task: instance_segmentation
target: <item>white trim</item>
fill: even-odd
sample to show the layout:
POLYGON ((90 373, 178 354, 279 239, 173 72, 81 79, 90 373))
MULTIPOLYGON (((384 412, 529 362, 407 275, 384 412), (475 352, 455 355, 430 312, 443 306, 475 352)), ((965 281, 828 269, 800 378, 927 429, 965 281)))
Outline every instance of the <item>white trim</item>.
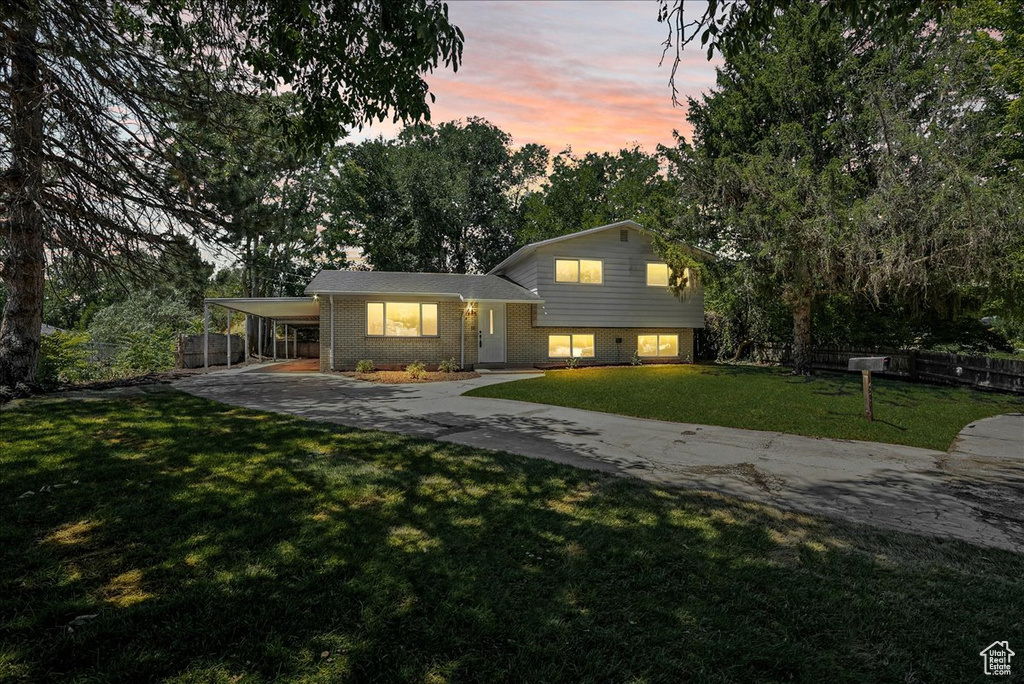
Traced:
POLYGON ((484 302, 507 303, 541 304, 545 301, 539 298, 533 299, 486 299, 468 296, 457 293, 448 293, 381 291, 323 291, 317 290, 316 295, 335 296, 351 296, 356 297, 360 296, 375 297, 448 297, 464 302, 484 302))

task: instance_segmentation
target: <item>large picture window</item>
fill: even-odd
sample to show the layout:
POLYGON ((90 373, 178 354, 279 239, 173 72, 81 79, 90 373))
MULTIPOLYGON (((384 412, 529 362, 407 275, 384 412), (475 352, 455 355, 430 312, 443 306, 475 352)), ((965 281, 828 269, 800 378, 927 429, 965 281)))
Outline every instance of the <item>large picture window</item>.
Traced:
POLYGON ((416 337, 438 335, 438 304, 432 303, 372 302, 368 302, 366 306, 367 317, 366 334, 372 336, 416 337))
POLYGON ((549 348, 548 357, 553 358, 567 358, 571 357, 590 358, 595 357, 595 336, 591 334, 570 334, 568 335, 549 335, 549 348))
POLYGON ((637 348, 639 356, 644 357, 674 357, 679 355, 679 343, 677 334, 657 334, 655 335, 638 335, 637 348))
POLYGON ((664 263, 648 262, 647 265, 646 282, 648 286, 668 287, 669 284, 670 274, 668 265, 664 263))
POLYGON ((567 259, 557 258, 555 262, 555 282, 562 283, 603 284, 603 262, 599 260, 577 259, 567 259))

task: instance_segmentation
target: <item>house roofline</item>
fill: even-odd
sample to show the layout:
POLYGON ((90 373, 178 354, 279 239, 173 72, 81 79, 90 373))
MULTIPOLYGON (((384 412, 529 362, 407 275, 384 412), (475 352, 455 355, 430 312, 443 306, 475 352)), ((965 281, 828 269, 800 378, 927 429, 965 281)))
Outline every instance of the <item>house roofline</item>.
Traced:
POLYGON ((318 290, 313 293, 319 296, 360 296, 389 297, 399 296, 420 297, 446 297, 462 301, 518 303, 531 304, 544 303, 544 299, 477 298, 458 293, 424 292, 392 291, 340 291, 318 290))
MULTIPOLYGON (((540 247, 608 230, 626 228, 634 230, 664 239, 670 239, 659 232, 646 228, 642 225, 632 220, 623 220, 612 223, 528 244, 520 248, 489 271, 486 275, 499 275, 498 272, 506 269, 540 247)), ((709 258, 716 259, 715 255, 699 248, 684 245, 689 249, 699 252, 709 258)))

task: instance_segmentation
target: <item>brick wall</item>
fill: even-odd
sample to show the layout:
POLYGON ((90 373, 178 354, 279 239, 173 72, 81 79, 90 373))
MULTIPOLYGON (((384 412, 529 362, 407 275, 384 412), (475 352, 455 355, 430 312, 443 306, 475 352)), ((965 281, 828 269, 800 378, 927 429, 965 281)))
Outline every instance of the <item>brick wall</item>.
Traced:
MULTIPOLYGON (((459 362, 460 356, 462 313, 465 305, 462 301, 420 297, 388 297, 387 301, 438 303, 438 337, 372 337, 366 335, 366 302, 385 300, 379 297, 334 297, 335 370, 351 370, 360 359, 371 359, 376 365, 403 364, 418 361, 433 365, 444 359, 454 358, 459 362)), ((320 332, 320 364, 322 372, 330 369, 330 298, 324 295, 320 300, 321 327, 320 332)), ((476 313, 465 317, 466 329, 465 364, 476 364, 476 313)))
MULTIPOLYGON (((360 359, 369 359, 378 365, 410 363, 419 360, 431 365, 448 358, 460 359, 462 312, 466 304, 460 301, 402 296, 389 301, 437 302, 439 309, 439 335, 435 337, 409 338, 397 337, 371 337, 366 335, 366 302, 382 300, 378 297, 335 297, 335 370, 351 370, 360 359)), ((586 328, 534 327, 534 304, 507 304, 507 364, 526 365, 561 361, 548 358, 548 336, 552 334, 595 334, 595 359, 583 359, 584 363, 624 363, 630 361, 637 348, 637 336, 641 334, 679 334, 679 360, 693 359, 693 331, 689 328, 586 328)), ((320 364, 324 372, 330 368, 330 298, 321 297, 320 364)), ((465 317, 465 361, 468 365, 477 363, 477 312, 465 317)))
POLYGON ((693 330, 689 328, 589 328, 537 327, 533 326, 535 305, 525 304, 507 304, 508 338, 507 358, 509 364, 529 364, 561 361, 548 358, 548 336, 554 334, 595 334, 595 359, 583 359, 583 363, 628 363, 637 349, 637 336, 641 334, 679 334, 679 360, 693 360, 693 330), (622 343, 616 343, 616 338, 621 338, 622 343))

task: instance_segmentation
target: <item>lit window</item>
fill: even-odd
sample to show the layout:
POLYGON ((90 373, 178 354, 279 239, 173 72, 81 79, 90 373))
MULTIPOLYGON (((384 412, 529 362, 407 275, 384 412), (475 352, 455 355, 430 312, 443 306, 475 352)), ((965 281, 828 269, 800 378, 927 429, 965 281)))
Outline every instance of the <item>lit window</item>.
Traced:
POLYGON ((590 358, 595 357, 595 336, 591 334, 573 334, 571 335, 549 335, 549 348, 548 357, 553 358, 567 358, 571 357, 590 358))
POLYGON ((555 278, 556 282, 578 282, 579 278, 579 262, 575 260, 556 259, 556 271, 555 278))
POLYGON ((571 356, 572 341, 570 335, 549 335, 549 349, 548 356, 552 358, 567 358, 571 356))
POLYGON ((580 260, 580 282, 587 284, 601 284, 603 279, 603 263, 599 260, 580 260))
POLYGON ((428 304, 391 302, 383 303, 370 301, 367 305, 367 335, 373 336, 417 337, 438 335, 438 305, 433 303, 428 304))
POLYGON ((602 284, 603 280, 603 262, 599 260, 577 259, 555 259, 555 282, 563 283, 602 284))
POLYGON ((384 303, 367 303, 367 335, 378 336, 384 334, 384 303))
POLYGON ((678 334, 670 335, 638 335, 637 342, 637 351, 640 357, 673 357, 679 355, 678 334))
POLYGON ((386 336, 411 337, 420 336, 420 305, 416 303, 398 303, 390 302, 385 305, 386 336))
POLYGON ((422 320, 422 336, 438 336, 438 304, 421 304, 422 320))
POLYGON ((669 268, 667 264, 650 262, 647 265, 647 286, 658 286, 667 287, 669 284, 669 268))
POLYGON ((572 344, 573 356, 585 358, 593 358, 595 354, 594 334, 577 334, 572 336, 572 344))

